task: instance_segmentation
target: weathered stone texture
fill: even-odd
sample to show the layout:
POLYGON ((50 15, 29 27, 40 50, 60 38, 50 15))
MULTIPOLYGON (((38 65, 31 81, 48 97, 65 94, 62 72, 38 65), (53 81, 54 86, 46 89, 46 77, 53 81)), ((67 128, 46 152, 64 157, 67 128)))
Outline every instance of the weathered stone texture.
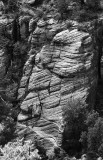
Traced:
POLYGON ((0 79, 3 79, 6 73, 7 66, 8 58, 5 54, 3 49, 1 49, 0 52, 0 79))
MULTIPOLYGON (((62 137, 62 133, 64 128, 64 124, 63 113, 65 109, 68 105, 71 98, 72 97, 75 102, 81 101, 83 105, 92 105, 95 98, 95 92, 97 81, 97 53, 94 51, 93 46, 92 39, 88 33, 79 31, 75 29, 71 31, 63 29, 65 30, 56 34, 53 39, 51 44, 45 45, 42 48, 40 52, 35 55, 35 64, 30 64, 31 54, 24 68, 25 72, 21 80, 20 87, 18 93, 19 93, 18 98, 21 98, 21 103, 20 107, 22 112, 18 116, 18 134, 20 129, 22 131, 22 122, 26 129, 28 138, 28 129, 29 131, 29 138, 33 138, 34 135, 36 135, 43 140, 45 147, 49 149, 50 147, 57 146, 61 146, 62 137), (91 102, 87 101, 88 96, 92 93, 93 98, 89 97, 91 102)), ((44 33, 44 31, 37 28, 33 34, 33 38, 37 33, 44 33)), ((41 27, 41 23, 39 21, 38 25, 41 27)), ((36 42, 32 39, 31 43, 36 42)), ((53 23, 53 21, 50 22, 53 23)))

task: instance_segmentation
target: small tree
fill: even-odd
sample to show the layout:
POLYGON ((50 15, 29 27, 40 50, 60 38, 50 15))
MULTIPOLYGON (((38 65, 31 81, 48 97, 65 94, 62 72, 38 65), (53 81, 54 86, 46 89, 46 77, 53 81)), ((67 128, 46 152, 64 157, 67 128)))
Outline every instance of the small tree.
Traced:
POLYGON ((64 112, 64 120, 66 124, 65 125, 63 136, 63 147, 67 152, 70 151, 69 155, 70 153, 71 155, 72 151, 77 153, 81 152, 81 142, 79 142, 80 136, 82 131, 85 131, 85 127, 86 127, 85 123, 86 117, 86 107, 85 109, 86 104, 82 104, 82 102, 78 100, 79 101, 74 100, 70 101, 69 101, 68 105, 65 111, 64 112))
POLYGON ((18 6, 18 0, 8 0, 6 3, 4 2, 6 5, 6 12, 13 12, 18 11, 19 7, 18 6))
POLYGON ((57 8, 61 15, 61 18, 63 18, 63 14, 67 13, 68 9, 68 5, 70 0, 56 0, 56 4, 57 8))
POLYGON ((87 130, 84 131, 86 132, 82 132, 80 142, 81 140, 81 142, 86 150, 89 151, 93 152, 98 153, 102 156, 103 156, 103 150, 102 152, 103 146, 103 118, 99 117, 99 116, 98 112, 92 111, 92 112, 88 114, 86 122, 87 130))
POLYGON ((5 118, 7 119, 2 122, 4 126, 4 128, 2 132, 0 134, 0 145, 4 145, 3 146, 10 141, 17 135, 14 134, 16 127, 15 129, 15 124, 12 118, 11 117, 7 117, 5 118))

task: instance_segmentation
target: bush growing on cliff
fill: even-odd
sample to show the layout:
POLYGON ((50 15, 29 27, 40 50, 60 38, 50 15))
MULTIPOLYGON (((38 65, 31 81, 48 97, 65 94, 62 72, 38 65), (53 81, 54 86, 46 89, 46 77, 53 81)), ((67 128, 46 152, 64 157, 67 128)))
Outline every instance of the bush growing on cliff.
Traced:
POLYGON ((61 18, 63 18, 63 15, 68 13, 68 5, 70 1, 71 0, 56 0, 56 4, 57 8, 61 15, 61 18))
POLYGON ((27 144, 22 145, 22 140, 18 140, 14 142, 10 142, 6 145, 2 149, 3 156, 1 158, 0 156, 0 160, 15 160, 13 159, 18 160, 31 160, 35 159, 36 160, 40 160, 41 158, 39 154, 38 155, 38 150, 36 149, 31 150, 32 147, 33 149, 33 144, 31 142, 25 143, 27 144))
POLYGON ((72 155, 72 154, 76 154, 78 151, 78 153, 81 152, 82 148, 81 143, 79 141, 81 133, 81 132, 85 130, 85 126, 86 126, 84 122, 86 119, 86 111, 85 104, 81 104, 83 103, 79 101, 75 101, 71 99, 69 102, 67 107, 65 111, 64 112, 64 121, 66 122, 63 135, 63 142, 62 144, 64 149, 72 155))
POLYGON ((2 123, 4 127, 4 128, 0 134, 0 145, 2 145, 3 146, 14 138, 15 138, 16 135, 14 134, 15 130, 15 124, 13 120, 13 119, 8 117, 8 118, 5 119, 7 120, 2 121, 2 123))
POLYGON ((0 109, 1 107, 0 112, 0 125, 3 126, 2 130, 0 130, 0 145, 4 146, 4 145, 14 138, 16 137, 15 130, 15 125, 13 117, 16 111, 15 111, 11 109, 11 105, 9 104, 4 105, 4 101, 3 103, 1 102, 0 102, 1 104, 0 109))
POLYGON ((7 13, 9 10, 9 12, 13 12, 18 11, 19 7, 18 6, 18 0, 8 0, 6 8, 7 13))
POLYGON ((80 22, 89 21, 90 20, 97 19, 98 18, 97 13, 92 11, 88 10, 88 12, 84 9, 82 9, 82 10, 78 12, 78 16, 77 20, 80 22))
POLYGON ((15 160, 13 159, 18 160, 70 160, 70 159, 67 155, 62 149, 59 153, 59 155, 57 151, 59 149, 55 148, 54 150, 49 151, 48 156, 46 156, 46 149, 43 149, 42 146, 38 146, 34 144, 30 141, 29 141, 24 144, 22 143, 23 141, 23 139, 18 139, 13 142, 10 142, 3 147, 1 147, 2 157, 1 155, 0 160, 15 160))
POLYGON ((103 118, 99 116, 98 112, 92 111, 92 112, 88 114, 86 122, 85 121, 87 128, 86 126, 87 130, 81 134, 81 137, 80 141, 82 142, 83 146, 83 147, 86 146, 86 148, 83 148, 87 150, 87 152, 90 151, 97 153, 101 156, 103 157, 103 118))
POLYGON ((78 156, 78 153, 82 154, 82 152, 84 153, 88 153, 89 151, 94 153, 98 153, 99 155, 103 157, 103 118, 99 116, 99 113, 95 111, 88 111, 85 106, 87 105, 83 104, 79 101, 78 102, 71 100, 71 102, 70 100, 66 109, 65 107, 64 114, 64 121, 66 122, 63 135, 63 140, 62 145, 65 150, 69 155, 73 155, 78 156))

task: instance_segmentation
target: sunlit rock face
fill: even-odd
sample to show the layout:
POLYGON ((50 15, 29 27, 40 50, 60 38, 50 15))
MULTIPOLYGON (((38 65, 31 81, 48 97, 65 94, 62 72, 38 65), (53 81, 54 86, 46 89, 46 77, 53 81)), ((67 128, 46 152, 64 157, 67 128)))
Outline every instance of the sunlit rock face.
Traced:
POLYGON ((7 67, 5 66, 7 66, 8 58, 5 54, 3 49, 1 49, 0 52, 0 74, 1 72, 0 77, 1 81, 5 76, 7 67))
MULTIPOLYGON (((97 58, 98 56, 94 49, 92 39, 88 33, 80 31, 74 29, 70 31, 64 28, 63 30, 57 33, 52 28, 48 27, 51 32, 55 33, 51 43, 47 44, 45 43, 41 49, 42 50, 35 50, 35 47, 33 48, 37 42, 37 34, 45 36, 45 31, 39 27, 43 27, 44 23, 39 23, 39 26, 34 32, 31 39, 32 48, 27 61, 24 67, 24 73, 20 83, 20 86, 18 92, 18 98, 21 102, 20 107, 21 111, 18 117, 18 132, 21 137, 26 133, 26 139, 32 139, 36 136, 40 140, 42 141, 46 149, 49 149, 54 146, 60 146, 62 141, 62 135, 64 128, 65 121, 63 116, 65 111, 65 107, 69 107, 69 102, 72 97, 75 102, 81 101, 84 106, 91 107, 93 106, 95 99, 95 92, 97 84, 97 58)), ((52 19, 51 21, 52 24, 55 25, 52 19)))

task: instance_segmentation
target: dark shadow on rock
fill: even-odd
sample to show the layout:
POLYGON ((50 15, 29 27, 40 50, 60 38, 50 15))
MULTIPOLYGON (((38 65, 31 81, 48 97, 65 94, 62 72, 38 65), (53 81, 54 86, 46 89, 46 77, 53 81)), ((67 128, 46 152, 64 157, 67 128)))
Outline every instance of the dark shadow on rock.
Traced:
POLYGON ((103 116, 103 66, 101 69, 101 79, 98 80, 98 84, 97 89, 96 97, 95 110, 101 115, 99 116, 103 116))

